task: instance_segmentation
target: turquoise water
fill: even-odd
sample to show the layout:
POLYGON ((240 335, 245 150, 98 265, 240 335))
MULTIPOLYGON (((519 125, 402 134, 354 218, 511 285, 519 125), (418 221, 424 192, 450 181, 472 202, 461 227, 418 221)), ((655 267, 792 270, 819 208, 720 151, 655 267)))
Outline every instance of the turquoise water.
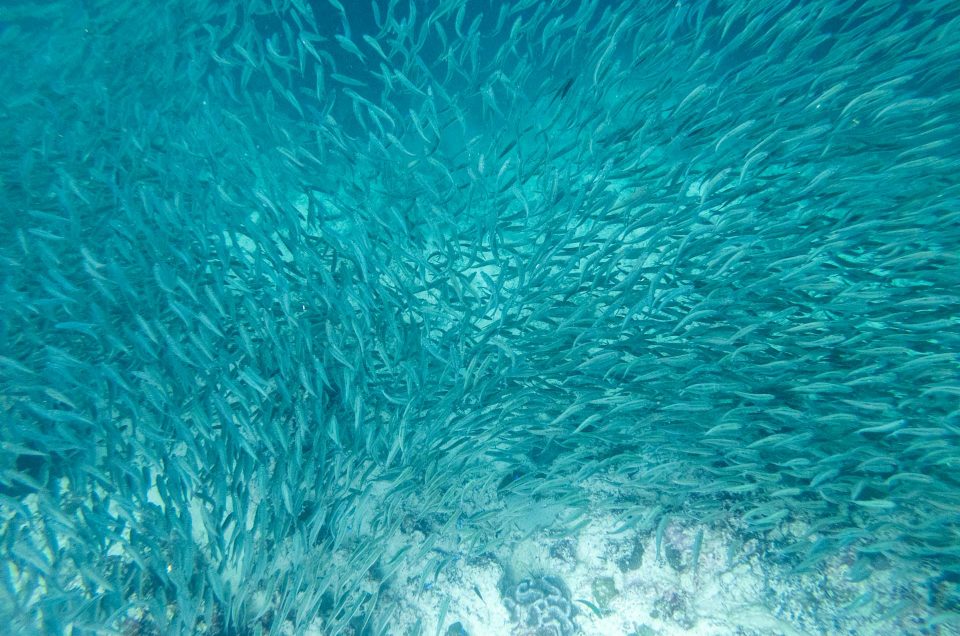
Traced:
POLYGON ((16 634, 417 634, 737 633, 955 633, 960 627, 960 135, 960 4, 946 0, 907 2, 550 2, 298 0, 148 3, 66 0, 0 6, 0 195, 0 579, 0 622, 16 634), (769 587, 756 602, 777 626, 748 628, 733 611, 723 624, 696 594, 748 561, 769 587), (628 615, 628 586, 643 590, 642 566, 664 574, 651 605, 628 615), (583 574, 588 553, 610 563, 611 573, 583 574), (530 540, 550 553, 535 565, 519 556, 530 540), (621 543, 589 553, 597 527, 621 543))

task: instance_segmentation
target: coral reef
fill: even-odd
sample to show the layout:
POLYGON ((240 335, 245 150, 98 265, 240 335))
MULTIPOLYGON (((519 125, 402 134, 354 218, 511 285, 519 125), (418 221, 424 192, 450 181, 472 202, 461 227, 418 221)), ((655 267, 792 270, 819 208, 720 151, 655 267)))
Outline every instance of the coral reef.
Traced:
POLYGON ((571 601, 570 593, 563 581, 556 577, 547 575, 523 580, 511 588, 504 596, 504 603, 516 624, 514 632, 517 636, 571 636, 579 632, 574 619, 576 610, 571 601))

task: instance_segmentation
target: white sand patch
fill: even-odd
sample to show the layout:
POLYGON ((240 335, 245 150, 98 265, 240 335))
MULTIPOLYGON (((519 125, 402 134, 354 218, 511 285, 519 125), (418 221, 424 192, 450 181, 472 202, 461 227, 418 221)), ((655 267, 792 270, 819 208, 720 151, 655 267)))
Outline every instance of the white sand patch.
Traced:
POLYGON ((893 574, 877 573, 863 582, 847 581, 840 563, 811 574, 793 574, 763 558, 755 540, 743 542, 736 530, 672 521, 666 525, 657 559, 657 533, 651 530, 614 533, 622 521, 613 515, 600 515, 574 535, 562 538, 556 531, 543 530, 522 541, 473 558, 467 557, 450 562, 432 582, 412 572, 399 573, 392 588, 399 606, 389 634, 501 635, 536 633, 514 622, 504 603, 504 591, 511 581, 547 576, 558 578, 567 586, 575 609, 576 633, 588 636, 633 635, 640 636, 760 634, 878 633, 892 629, 902 633, 904 617, 882 617, 885 604, 872 601, 896 596, 897 586, 893 574), (698 532, 703 531, 696 568, 691 562, 698 532))

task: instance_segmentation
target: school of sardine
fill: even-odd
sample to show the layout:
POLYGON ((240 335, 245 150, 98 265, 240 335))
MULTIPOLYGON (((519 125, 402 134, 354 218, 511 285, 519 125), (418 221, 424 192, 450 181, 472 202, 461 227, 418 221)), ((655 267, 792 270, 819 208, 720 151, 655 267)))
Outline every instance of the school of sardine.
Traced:
POLYGON ((456 532, 465 555, 484 553, 536 506, 558 505, 572 533, 601 508, 622 515, 624 528, 684 517, 706 523, 735 520, 745 535, 767 540, 770 556, 800 574, 845 549, 858 577, 892 567, 904 580, 904 608, 923 607, 926 634, 960 626, 960 4, 953 0, 627 1, 519 0, 254 0, 243 2, 8 2, 0 10, 0 215, 0 622, 23 634, 299 633, 313 624, 328 633, 390 634, 390 587, 398 571, 420 568, 431 581, 445 562, 436 542, 456 532), (589 497, 583 484, 598 477, 618 488, 616 501, 589 497), (390 547, 411 522, 425 530, 399 550, 390 547))

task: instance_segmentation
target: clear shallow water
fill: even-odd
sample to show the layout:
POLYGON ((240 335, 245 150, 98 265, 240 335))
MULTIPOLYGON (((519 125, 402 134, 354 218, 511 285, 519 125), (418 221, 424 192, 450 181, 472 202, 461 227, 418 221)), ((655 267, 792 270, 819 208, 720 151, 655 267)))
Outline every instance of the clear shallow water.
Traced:
POLYGON ((491 4, 176 3, 159 7, 107 2, 15 3, 2 8, 2 190, 0 363, 3 620, 23 633, 459 633, 717 633, 949 633, 957 628, 958 420, 958 138, 960 13, 950 2, 908 3, 578 3, 491 4))

